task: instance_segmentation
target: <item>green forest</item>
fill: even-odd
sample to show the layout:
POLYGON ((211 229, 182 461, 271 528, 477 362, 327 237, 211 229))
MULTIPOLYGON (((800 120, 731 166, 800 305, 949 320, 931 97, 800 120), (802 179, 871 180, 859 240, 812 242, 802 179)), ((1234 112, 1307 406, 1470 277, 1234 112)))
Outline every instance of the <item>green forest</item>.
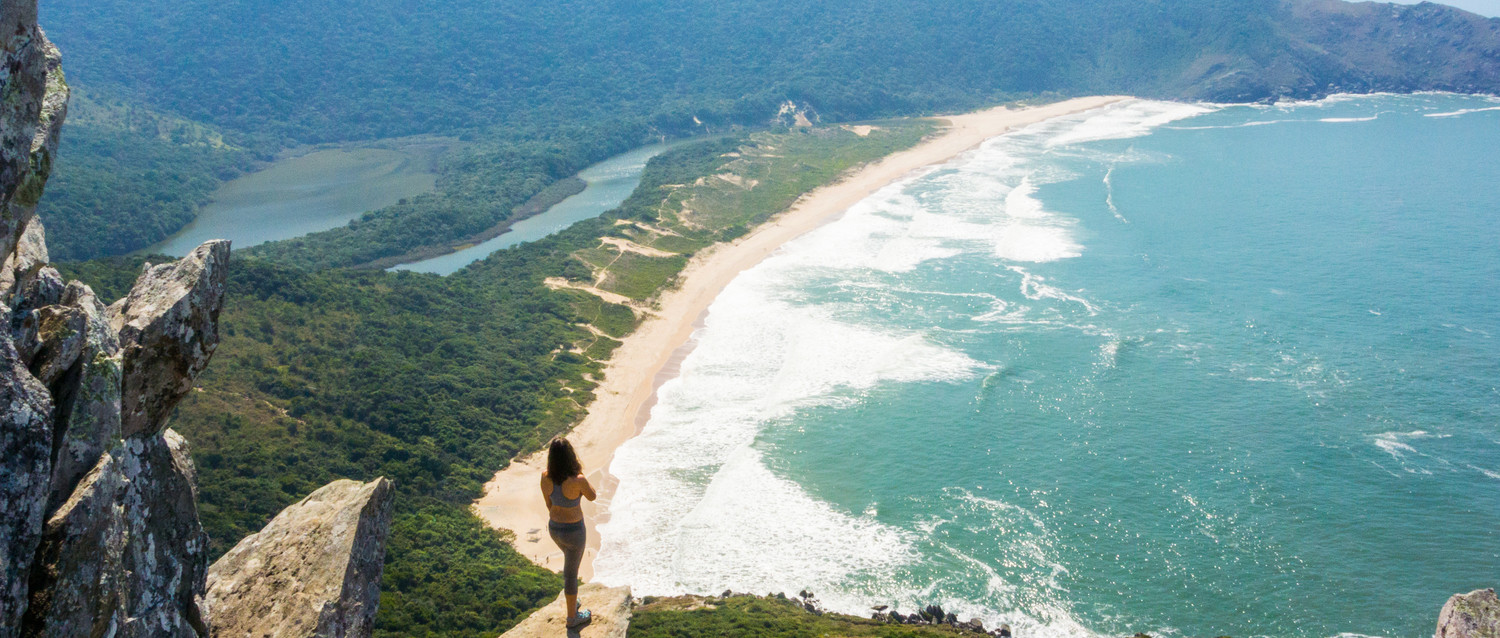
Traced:
MULTIPOLYGON (((216 557, 290 504, 333 479, 389 477, 397 487, 396 518, 387 554, 377 636, 494 636, 558 594, 560 577, 525 560, 467 509, 490 477, 519 453, 532 450, 579 419, 616 340, 597 338, 583 323, 618 337, 629 333, 639 321, 636 312, 589 295, 549 289, 543 279, 578 273, 578 255, 599 249, 601 237, 622 235, 617 219, 662 219, 651 205, 664 186, 726 171, 726 152, 774 143, 784 152, 757 165, 762 170, 801 174, 759 200, 734 200, 735 217, 721 216, 725 228, 762 221, 800 195, 850 167, 915 143, 931 126, 918 120, 863 137, 839 129, 721 138, 679 147, 651 161, 636 196, 621 209, 544 239, 504 250, 449 277, 363 269, 309 270, 254 254, 235 253, 221 325, 221 343, 199 386, 179 407, 171 425, 188 439, 199 470, 201 515, 216 557)), ((143 262, 170 258, 118 257, 61 264, 66 276, 82 279, 108 300, 124 296, 143 262)), ((669 284, 675 274, 640 263, 615 269, 643 300, 669 284)), ((705 233, 693 246, 707 246, 721 234, 705 233)))
MULTIPOLYGON (((1327 16, 1319 2, 1265 0, 897 1, 874 4, 686 1, 637 3, 377 0, 359 3, 183 0, 165 11, 154 2, 90 0, 42 3, 42 21, 63 52, 71 83, 136 109, 160 112, 217 131, 260 157, 300 144, 354 142, 416 134, 455 135, 474 145, 443 164, 437 191, 302 240, 259 252, 306 268, 387 264, 477 235, 504 223, 531 194, 591 163, 659 136, 690 136, 764 125, 789 100, 826 122, 960 111, 1028 96, 1096 94, 1239 101, 1351 91, 1437 89, 1492 92, 1485 54, 1500 45, 1500 23, 1430 4, 1377 12, 1373 4, 1327 16)), ((127 152, 121 140, 74 128, 66 134, 57 182, 42 204, 54 226, 71 230, 58 256, 82 259, 134 251, 182 226, 216 184, 246 166, 242 158, 184 145, 170 135, 127 152)))
MULTIPOLYGON (((294 147, 426 134, 453 135, 465 144, 442 159, 435 191, 366 214, 341 228, 236 252, 216 358, 173 420, 198 461, 202 516, 217 555, 310 491, 336 478, 390 477, 399 491, 378 616, 377 636, 493 637, 557 594, 561 579, 524 559, 467 509, 494 471, 573 424, 589 403, 602 362, 619 342, 586 329, 621 338, 638 324, 640 309, 542 283, 550 277, 618 293, 641 305, 669 285, 695 250, 736 237, 848 168, 916 142, 932 125, 911 120, 865 138, 832 126, 789 130, 773 118, 788 101, 820 124, 959 111, 1018 99, 1104 93, 1244 101, 1352 90, 1493 90, 1470 62, 1500 45, 1500 21, 1470 20, 1429 4, 1386 13, 1352 11, 1328 29, 1281 0, 892 1, 875 4, 683 0, 627 3, 483 1, 181 0, 173 3, 83 0, 43 3, 41 21, 62 51, 69 82, 91 98, 77 104, 40 211, 58 267, 112 299, 124 294, 147 257, 129 256, 185 226, 219 185, 294 147), (636 194, 614 213, 498 254, 448 277, 382 271, 383 267, 496 231, 592 162, 665 137, 706 137, 653 159, 636 194), (666 188, 727 170, 760 179, 768 188, 693 191, 712 207, 687 225, 663 205, 689 193, 666 188), (628 257, 599 241, 606 236, 674 253, 663 258, 628 257), (779 154, 753 152, 762 143, 793 149, 779 154), (1346 29, 1368 34, 1343 45, 1346 29)), ((747 622, 783 628, 786 609, 737 603, 721 616, 644 617, 641 635, 687 635, 747 622)))

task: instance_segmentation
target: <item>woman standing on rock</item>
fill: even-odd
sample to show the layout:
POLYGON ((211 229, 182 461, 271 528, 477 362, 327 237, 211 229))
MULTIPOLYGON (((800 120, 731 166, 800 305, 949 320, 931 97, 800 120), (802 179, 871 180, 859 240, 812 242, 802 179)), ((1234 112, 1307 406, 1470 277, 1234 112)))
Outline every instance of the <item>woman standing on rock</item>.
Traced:
POLYGON ((551 537, 564 554, 565 595, 567 611, 567 626, 571 628, 588 623, 591 619, 591 611, 578 609, 578 570, 585 550, 587 534, 580 499, 596 500, 596 493, 582 473, 581 464, 571 443, 559 436, 550 442, 547 470, 541 477, 540 486, 550 514, 549 529, 551 537))

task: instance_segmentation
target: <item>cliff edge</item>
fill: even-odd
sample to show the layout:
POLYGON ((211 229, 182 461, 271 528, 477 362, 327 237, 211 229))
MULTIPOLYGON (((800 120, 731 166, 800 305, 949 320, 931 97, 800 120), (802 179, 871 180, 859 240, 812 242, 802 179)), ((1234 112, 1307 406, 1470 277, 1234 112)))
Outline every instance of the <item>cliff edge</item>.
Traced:
POLYGON ((197 510, 196 473, 185 440, 166 427, 171 414, 215 353, 230 257, 229 242, 212 240, 171 264, 146 265, 127 296, 107 307, 86 284, 65 281, 50 264, 42 222, 35 214, 57 151, 69 97, 58 52, 38 26, 36 0, 2 0, 0 16, 4 61, 0 68, 0 638, 101 636, 198 638, 239 633, 215 630, 213 619, 255 616, 281 636, 367 636, 371 633, 390 518, 390 486, 383 478, 368 485, 340 481, 294 506, 248 542, 260 549, 281 543, 316 560, 292 569, 299 584, 330 582, 334 584, 296 592, 262 590, 277 577, 260 566, 286 567, 285 561, 229 561, 212 576, 234 577, 234 587, 210 577, 207 540, 197 510), (253 597, 221 596, 215 610, 207 602, 211 581, 215 592, 249 588, 253 597), (307 608, 317 610, 316 622, 293 623, 307 608), (313 507, 340 493, 335 506, 313 507))

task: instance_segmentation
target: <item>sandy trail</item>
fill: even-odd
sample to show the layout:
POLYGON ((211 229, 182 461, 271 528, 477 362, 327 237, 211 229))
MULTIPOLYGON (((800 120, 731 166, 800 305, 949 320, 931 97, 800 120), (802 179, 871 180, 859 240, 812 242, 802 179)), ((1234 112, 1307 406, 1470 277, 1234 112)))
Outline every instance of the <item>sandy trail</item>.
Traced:
MULTIPOLYGON (((599 543, 595 525, 608 520, 608 506, 618 481, 607 472, 615 450, 642 429, 656 400, 656 388, 677 374, 681 361, 691 349, 690 339, 712 301, 739 273, 759 263, 786 242, 820 226, 879 189, 923 167, 944 162, 1014 128, 1102 107, 1130 97, 1105 96, 1079 98, 1041 106, 1013 109, 1003 107, 938 119, 949 126, 917 145, 858 168, 839 181, 821 187, 803 196, 788 209, 741 239, 700 251, 681 274, 681 287, 662 296, 657 312, 626 338, 607 365, 603 381, 585 419, 568 435, 599 494, 599 501, 584 504, 589 526, 589 547, 579 575, 586 580, 592 577, 592 559, 599 543)), ((485 494, 474 505, 476 511, 489 525, 514 532, 516 548, 534 562, 560 571, 563 558, 546 532, 547 514, 538 483, 545 464, 545 451, 514 461, 485 485, 485 494)))

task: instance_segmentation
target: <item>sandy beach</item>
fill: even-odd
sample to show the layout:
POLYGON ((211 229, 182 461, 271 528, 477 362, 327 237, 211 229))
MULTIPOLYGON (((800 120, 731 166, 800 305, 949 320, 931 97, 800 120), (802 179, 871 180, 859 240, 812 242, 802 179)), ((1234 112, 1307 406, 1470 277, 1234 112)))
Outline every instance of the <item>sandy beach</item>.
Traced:
MULTIPOLYGON (((592 557, 599 544, 594 525, 607 520, 609 503, 617 482, 607 471, 615 449, 639 432, 646 422, 659 385, 677 374, 680 363, 691 348, 691 338, 711 302, 739 273, 758 264, 785 243, 826 223, 875 191, 919 169, 948 160, 1014 128, 1101 107, 1130 98, 1107 96, 1079 98, 1046 105, 1015 109, 1001 107, 968 114, 938 118, 947 127, 913 147, 856 169, 842 179, 806 194, 785 211, 741 239, 699 252, 681 275, 680 287, 661 297, 659 313, 642 324, 615 353, 587 416, 569 435, 601 498, 585 507, 590 526, 589 548, 579 575, 586 580, 592 577, 592 557)), ((545 451, 515 461, 486 484, 484 496, 474 504, 475 510, 489 525, 514 532, 517 549, 533 561, 555 570, 561 569, 562 556, 546 533, 547 514, 538 485, 545 463, 545 451)))

